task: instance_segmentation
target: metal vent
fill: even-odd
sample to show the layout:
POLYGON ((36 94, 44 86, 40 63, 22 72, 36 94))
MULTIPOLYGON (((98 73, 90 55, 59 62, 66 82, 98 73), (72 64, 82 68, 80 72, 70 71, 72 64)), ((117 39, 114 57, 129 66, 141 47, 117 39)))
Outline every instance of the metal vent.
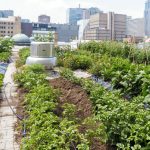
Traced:
POLYGON ((55 57, 54 43, 50 42, 32 42, 30 47, 31 53, 31 57, 45 58, 54 57, 55 57))
POLYGON ((36 64, 40 64, 44 65, 46 69, 52 69, 55 65, 56 67, 56 60, 54 47, 54 43, 50 42, 33 42, 31 43, 30 52, 30 56, 27 58, 26 63, 27 65, 36 64))

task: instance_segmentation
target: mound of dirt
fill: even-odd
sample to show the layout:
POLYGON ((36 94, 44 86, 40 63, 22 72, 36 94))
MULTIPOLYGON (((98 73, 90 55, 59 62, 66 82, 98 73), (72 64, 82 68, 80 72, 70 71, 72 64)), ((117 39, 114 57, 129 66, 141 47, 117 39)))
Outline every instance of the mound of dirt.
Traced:
POLYGON ((50 84, 53 88, 58 89, 61 91, 60 103, 62 104, 65 103, 70 103, 76 105, 77 113, 77 117, 82 118, 80 119, 84 119, 92 115, 92 104, 89 99, 87 94, 80 86, 76 85, 65 79, 61 77, 56 79, 50 80, 50 84))

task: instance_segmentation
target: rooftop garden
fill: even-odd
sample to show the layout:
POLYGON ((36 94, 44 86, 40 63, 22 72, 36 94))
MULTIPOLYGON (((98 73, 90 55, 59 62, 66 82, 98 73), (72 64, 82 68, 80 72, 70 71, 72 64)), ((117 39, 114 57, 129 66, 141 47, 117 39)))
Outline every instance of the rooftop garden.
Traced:
POLYGON ((29 53, 29 49, 22 49, 19 54, 20 57, 17 64, 18 70, 14 77, 19 86, 18 92, 20 96, 22 110, 25 117, 21 123, 26 125, 25 137, 22 137, 21 148, 27 150, 33 149, 34 150, 60 149, 81 150, 105 150, 107 149, 112 150, 116 149, 127 150, 146 150, 150 149, 150 94, 150 64, 149 66, 150 55, 148 50, 138 50, 132 45, 114 42, 93 42, 81 44, 78 49, 74 51, 68 50, 64 50, 57 48, 57 55, 60 77, 55 79, 50 80, 46 78, 48 76, 43 66, 40 65, 24 66, 25 60, 29 53), (77 78, 74 74, 74 70, 80 69, 91 74, 93 78, 77 78), (104 84, 99 84, 99 80, 110 83, 113 89, 107 89, 104 84))

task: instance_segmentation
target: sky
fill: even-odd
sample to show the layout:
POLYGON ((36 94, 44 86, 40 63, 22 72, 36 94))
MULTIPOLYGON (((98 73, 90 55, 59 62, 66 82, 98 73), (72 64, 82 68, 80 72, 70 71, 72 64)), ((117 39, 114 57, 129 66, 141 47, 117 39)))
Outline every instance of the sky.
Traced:
POLYGON ((20 16, 24 19, 29 19, 32 21, 37 21, 39 15, 44 14, 51 16, 51 22, 56 23, 65 23, 66 21, 66 12, 67 8, 74 8, 79 6, 79 5, 84 8, 93 7, 97 7, 104 12, 113 11, 116 13, 127 14, 125 15, 131 16, 134 18, 138 18, 143 17, 144 11, 145 0, 0 0, 0 10, 3 10, 10 9, 14 10, 16 16, 20 16))

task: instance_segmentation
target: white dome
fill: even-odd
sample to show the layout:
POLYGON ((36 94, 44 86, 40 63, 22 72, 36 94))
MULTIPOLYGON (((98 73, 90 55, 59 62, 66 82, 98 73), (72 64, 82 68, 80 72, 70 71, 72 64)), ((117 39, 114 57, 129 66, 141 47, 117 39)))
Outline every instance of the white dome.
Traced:
POLYGON ((12 39, 15 43, 17 45, 30 45, 31 42, 30 41, 29 37, 24 34, 17 34, 13 36, 12 39))

